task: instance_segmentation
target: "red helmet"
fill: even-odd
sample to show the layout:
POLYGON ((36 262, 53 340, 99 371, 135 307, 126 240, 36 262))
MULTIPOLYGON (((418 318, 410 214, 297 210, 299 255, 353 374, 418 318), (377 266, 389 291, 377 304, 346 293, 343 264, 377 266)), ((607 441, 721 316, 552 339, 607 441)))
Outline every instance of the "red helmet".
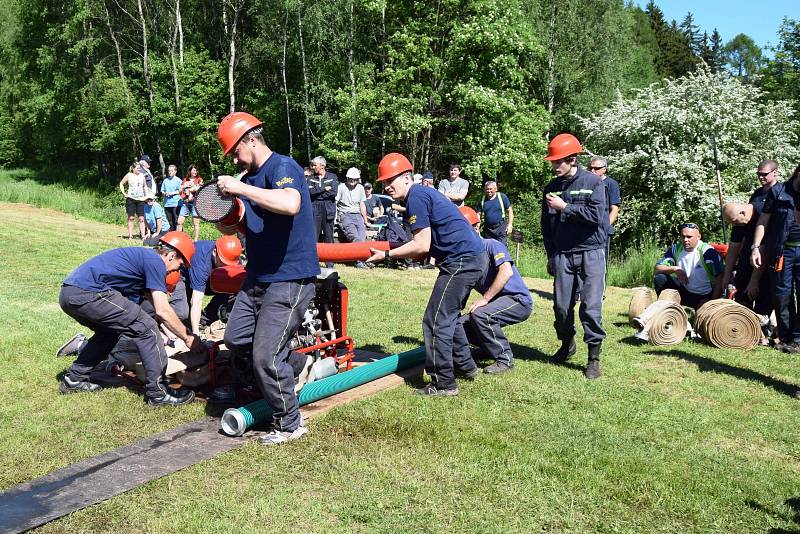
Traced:
POLYGON ((388 181, 406 172, 413 172, 413 167, 408 159, 404 155, 397 153, 389 153, 383 157, 378 166, 378 174, 377 181, 382 182, 388 181))
POLYGON ((167 274, 165 279, 166 287, 168 293, 173 293, 175 290, 180 279, 180 271, 176 270, 177 271, 172 271, 167 274))
POLYGON ((570 134, 563 133, 556 136, 548 143, 548 156, 543 159, 550 161, 558 160, 572 155, 576 155, 583 152, 583 148, 577 138, 570 134))
POLYGON ((175 231, 170 231, 163 235, 159 240, 162 243, 176 250, 183 258, 185 265, 189 268, 195 249, 194 244, 190 237, 183 232, 175 231))
POLYGON ((242 251, 242 246, 240 241, 236 235, 226 235, 216 239, 215 246, 216 255, 223 264, 228 265, 238 265, 242 251))
POLYGON ((234 112, 224 117, 218 127, 218 141, 223 151, 223 155, 228 155, 243 137, 250 131, 262 125, 262 122, 252 115, 244 112, 234 112))
POLYGON ((480 219, 477 213, 473 208, 467 206, 458 207, 460 212, 465 218, 469 223, 469 224, 473 226, 479 223, 480 219))

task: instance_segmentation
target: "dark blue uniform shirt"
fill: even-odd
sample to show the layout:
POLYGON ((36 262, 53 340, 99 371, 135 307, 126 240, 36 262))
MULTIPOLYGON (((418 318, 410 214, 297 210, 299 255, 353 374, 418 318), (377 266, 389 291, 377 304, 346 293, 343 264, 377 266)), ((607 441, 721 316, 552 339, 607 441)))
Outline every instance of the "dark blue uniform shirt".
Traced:
POLYGON ((215 241, 209 240, 195 241, 195 252, 191 263, 191 267, 188 270, 188 277, 190 288, 195 291, 205 293, 213 266, 213 251, 215 247, 215 241))
POLYGON ((548 259, 557 253, 576 252, 605 248, 608 226, 608 211, 606 205, 606 193, 603 181, 600 177, 578 167, 575 176, 566 179, 556 178, 545 186, 542 199, 541 227, 548 259), (548 193, 557 194, 568 204, 562 211, 550 210, 545 199, 548 193))
MULTIPOLYGON (((610 216, 611 206, 621 206, 621 197, 619 183, 611 177, 606 176, 603 182, 606 189, 606 194, 607 214, 609 214, 610 216)), ((612 235, 615 231, 614 226, 609 223, 608 233, 612 235)))
POLYGON ((519 296, 523 302, 525 301, 532 305, 532 299, 529 291, 516 266, 515 266, 511 255, 505 246, 497 240, 491 239, 483 239, 484 248, 490 259, 489 266, 485 277, 477 290, 484 295, 495 279, 499 268, 504 263, 509 263, 512 267, 512 276, 495 298, 505 295, 512 296, 519 296))
POLYGON ((166 292, 166 267, 161 257, 153 248, 135 247, 114 249, 100 254, 82 264, 69 274, 65 280, 64 284, 95 292, 115 290, 131 300, 138 303, 141 299, 141 294, 146 290, 153 290, 166 292))
POLYGON ((412 232, 420 229, 431 228, 431 243, 430 254, 439 262, 449 262, 464 256, 475 256, 484 253, 483 243, 478 235, 451 201, 436 189, 415 184, 410 187, 406 199, 407 210, 406 215, 408 223, 412 232))
POLYGON ((507 196, 503 193, 497 193, 494 198, 490 200, 484 197, 478 205, 476 211, 484 214, 483 225, 496 226, 502 222, 508 220, 508 211, 511 205, 507 196))
POLYGON ((263 208, 246 198, 241 197, 246 207, 246 243, 248 262, 246 268, 249 276, 260 282, 267 282, 296 280, 315 276, 320 273, 316 246, 315 231, 311 202, 306 181, 302 169, 293 159, 273 152, 265 163, 253 174, 248 173, 244 177, 246 184, 265 189, 296 189, 301 195, 300 211, 294 216, 276 214, 263 208))

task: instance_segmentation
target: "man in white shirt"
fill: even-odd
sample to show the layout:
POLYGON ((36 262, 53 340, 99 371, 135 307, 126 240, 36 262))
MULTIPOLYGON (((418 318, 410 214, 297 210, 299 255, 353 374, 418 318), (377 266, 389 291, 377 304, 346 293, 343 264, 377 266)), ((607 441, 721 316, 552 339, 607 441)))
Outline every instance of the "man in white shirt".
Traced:
MULTIPOLYGON (((364 189, 360 182, 361 175, 358 168, 349 168, 346 174, 346 182, 339 184, 335 198, 339 233, 339 240, 343 242, 362 242, 366 240, 366 233, 367 215, 365 206, 366 194, 364 189)), ((356 268, 369 268, 363 261, 357 261, 356 268)))
POLYGON ((662 258, 656 264, 654 270, 654 285, 658 295, 665 289, 674 289, 679 291, 682 304, 696 309, 709 300, 720 297, 723 268, 721 257, 715 249, 702 241, 699 227, 694 223, 685 223, 679 226, 681 238, 679 242, 669 247, 662 258))
POLYGON ((448 179, 441 180, 438 186, 438 190, 454 203, 458 207, 462 207, 469 190, 469 182, 460 177, 461 172, 461 168, 459 164, 451 164, 448 179))

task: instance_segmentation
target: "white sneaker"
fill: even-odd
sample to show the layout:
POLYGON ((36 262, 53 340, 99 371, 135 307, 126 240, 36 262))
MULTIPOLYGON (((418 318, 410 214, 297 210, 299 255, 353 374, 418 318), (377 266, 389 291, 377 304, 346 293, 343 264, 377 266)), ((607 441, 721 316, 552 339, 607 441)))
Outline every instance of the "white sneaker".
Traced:
POLYGON ((294 431, 289 432, 274 430, 259 438, 259 442, 265 446, 282 444, 300 438, 308 432, 308 428, 301 422, 301 425, 297 427, 294 431))

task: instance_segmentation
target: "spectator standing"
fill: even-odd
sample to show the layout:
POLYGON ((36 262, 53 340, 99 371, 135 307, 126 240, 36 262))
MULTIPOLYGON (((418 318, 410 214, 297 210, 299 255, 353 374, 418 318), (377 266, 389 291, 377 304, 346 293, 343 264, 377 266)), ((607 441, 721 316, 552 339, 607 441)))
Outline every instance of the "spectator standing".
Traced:
POLYGON ((334 242, 334 223, 336 215, 336 198, 339 186, 339 181, 336 175, 326 170, 327 161, 323 156, 317 156, 312 161, 312 167, 313 173, 308 182, 313 209, 316 234, 315 239, 321 242, 330 243, 334 242))
POLYGON ((174 165, 169 165, 168 170, 168 176, 162 181, 161 188, 161 192, 164 197, 163 206, 170 228, 177 228, 177 221, 180 197, 180 193, 182 181, 180 177, 177 177, 177 167, 174 165))
POLYGON ((149 191, 146 196, 146 202, 144 208, 144 213, 146 230, 146 234, 143 240, 143 244, 147 246, 154 246, 158 244, 160 238, 170 230, 170 225, 165 213, 165 211, 155 199, 155 195, 149 191))
MULTIPOLYGON (((347 170, 345 183, 338 186, 336 197, 336 207, 337 211, 340 241, 347 242, 362 242, 366 240, 366 230, 367 214, 365 205, 366 195, 364 188, 359 182, 361 177, 359 169, 353 167, 347 170)), ((357 261, 355 267, 360 268, 370 268, 362 261, 357 261)))
POLYGON ((126 213, 128 217, 127 228, 128 226, 128 240, 133 239, 133 223, 134 219, 138 219, 140 236, 143 240, 145 236, 144 205, 145 203, 145 177, 141 174, 139 165, 135 164, 130 167, 129 171, 120 181, 119 187, 126 200, 126 213), (124 188, 127 184, 127 192, 124 188))
POLYGON ((146 182, 146 191, 152 191, 155 195, 158 192, 157 183, 153 175, 150 170, 151 160, 148 155, 144 154, 139 161, 139 165, 141 169, 141 173, 144 177, 146 182))
POLYGON ((701 240, 700 228, 694 223, 685 223, 680 225, 680 241, 667 249, 654 268, 654 286, 658 295, 665 289, 674 289, 679 291, 682 304, 696 309, 709 300, 721 297, 723 267, 720 255, 714 248, 701 240))
POLYGON ((588 347, 588 363, 583 375, 588 379, 600 378, 600 352, 605 333, 602 326, 602 308, 605 285, 605 250, 607 223, 606 195, 603 181, 597 176, 579 167, 576 156, 584 150, 577 138, 570 134, 559 134, 549 142, 547 159, 556 178, 545 186, 542 204, 541 227, 548 258, 547 271, 554 276, 554 308, 556 333, 562 345, 550 359, 550 363, 563 364, 576 352, 574 317, 574 308, 578 291, 581 296, 579 315, 584 329, 584 340, 588 347))
POLYGON ((504 247, 508 246, 508 236, 513 230, 513 224, 514 214, 510 201, 506 195, 502 192, 498 193, 497 185, 495 181, 487 181, 484 186, 484 193, 478 206, 476 211, 481 215, 482 219, 481 223, 482 237, 488 239, 494 239, 502 243, 504 247))
POLYGON ((434 186, 434 179, 433 175, 430 171, 426 171, 423 175, 422 180, 422 185, 426 187, 430 187, 433 188, 434 186))
POLYGON ((610 257, 610 245, 615 229, 614 225, 617 219, 621 204, 621 199, 620 188, 618 182, 606 174, 607 172, 607 161, 603 158, 595 155, 590 161, 590 168, 591 172, 600 177, 604 182, 606 190, 606 202, 608 210, 608 237, 606 245, 606 262, 608 262, 610 257))
POLYGON ((196 165, 190 164, 187 170, 187 173, 182 182, 180 192, 181 199, 177 227, 177 231, 183 231, 183 226, 187 217, 191 215, 194 229, 193 241, 199 240, 200 226, 200 220, 197 214, 194 203, 194 195, 203 183, 203 178, 199 175, 196 165))
MULTIPOLYGON (((776 316, 780 343, 776 348, 784 352, 791 353, 800 352, 800 331, 796 319, 795 296, 800 290, 800 221, 796 210, 800 207, 800 165, 782 187, 775 186, 771 188, 756 226, 751 247, 751 265, 757 270, 764 264, 770 269, 773 304, 776 316)), ((758 173, 778 174, 777 166, 761 169, 758 173)))
POLYGON ((379 198, 373 194, 373 188, 371 182, 367 182, 363 184, 366 197, 364 201, 364 208, 365 208, 367 224, 378 224, 378 220, 384 215, 384 210, 383 205, 379 198))
POLYGON ((469 182, 460 177, 461 171, 460 164, 450 164, 449 176, 448 179, 439 181, 438 190, 454 203, 458 207, 464 206, 464 200, 468 194, 469 186, 469 182))

